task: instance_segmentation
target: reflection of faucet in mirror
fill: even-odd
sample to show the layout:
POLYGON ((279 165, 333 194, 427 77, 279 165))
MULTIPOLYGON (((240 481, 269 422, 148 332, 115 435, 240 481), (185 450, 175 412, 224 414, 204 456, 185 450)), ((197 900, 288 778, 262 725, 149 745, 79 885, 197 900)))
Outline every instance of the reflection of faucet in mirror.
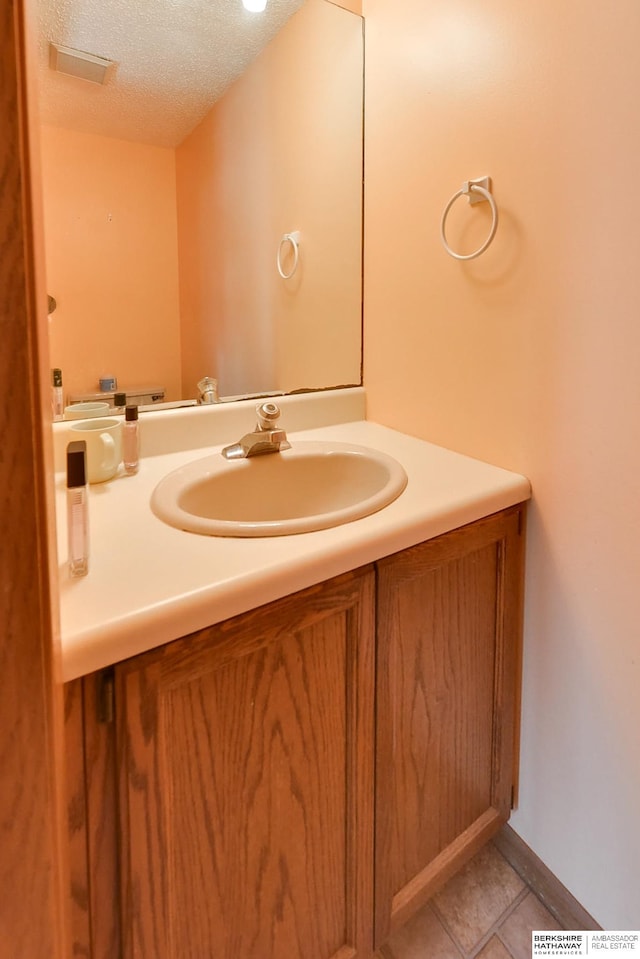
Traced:
POLYGON ((218 402, 218 387, 217 380, 211 377, 207 376, 198 382, 197 387, 199 392, 198 401, 201 404, 212 404, 218 402))
POLYGON ((91 0, 34 0, 38 8, 40 117, 47 282, 59 303, 49 325, 50 367, 62 368, 66 390, 73 395, 93 392, 103 370, 116 370, 122 383, 160 383, 168 401, 197 396, 195 385, 207 369, 215 371, 220 397, 275 394, 358 385, 361 381, 361 270, 363 37, 360 0, 277 0, 258 17, 248 17, 239 0, 211 0, 204 15, 197 4, 154 3, 151 23, 146 5, 117 0, 101 0, 99 17, 92 17, 91 0), (118 64, 106 85, 98 86, 49 68, 50 41, 112 59, 118 64), (284 283, 278 274, 275 254, 281 236, 295 226, 305 238, 305 256, 294 276, 284 283), (234 66, 247 67, 213 104, 207 93, 226 53, 234 66), (173 94, 165 88, 174 74, 178 84, 173 94), (140 38, 141 50, 129 38, 140 38))
POLYGON ((224 448, 221 454, 227 459, 248 458, 257 455, 279 452, 290 448, 285 431, 277 427, 277 423, 280 416, 280 409, 275 403, 265 402, 255 407, 258 419, 254 432, 243 435, 240 441, 224 448))

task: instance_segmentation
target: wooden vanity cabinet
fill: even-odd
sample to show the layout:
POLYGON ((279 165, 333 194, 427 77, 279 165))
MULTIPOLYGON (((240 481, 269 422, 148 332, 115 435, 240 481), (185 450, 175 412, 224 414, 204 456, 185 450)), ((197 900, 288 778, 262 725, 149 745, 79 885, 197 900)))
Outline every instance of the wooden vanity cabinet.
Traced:
POLYGON ((151 651, 67 686, 68 780, 71 844, 71 917, 75 955, 107 959, 371 959, 374 949, 508 817, 511 789, 522 548, 516 508, 151 651))
MULTIPOLYGON (((115 892, 96 907, 112 914, 101 921, 105 936, 97 943, 91 925, 76 925, 77 953, 103 959, 289 959, 369 959, 372 951, 373 865, 374 571, 366 567, 118 664, 114 669, 115 721, 111 726, 117 757, 118 852, 120 932, 113 933, 115 892), (82 941, 93 938, 86 953, 82 941)), ((74 909, 78 923, 83 923, 82 864, 78 866, 74 909)), ((102 869, 99 862, 88 866, 87 888, 102 869)))
POLYGON ((510 509, 379 561, 377 599, 375 942, 379 946, 397 926, 401 925, 509 818, 514 784, 514 751, 519 682, 523 545, 523 509, 510 509))

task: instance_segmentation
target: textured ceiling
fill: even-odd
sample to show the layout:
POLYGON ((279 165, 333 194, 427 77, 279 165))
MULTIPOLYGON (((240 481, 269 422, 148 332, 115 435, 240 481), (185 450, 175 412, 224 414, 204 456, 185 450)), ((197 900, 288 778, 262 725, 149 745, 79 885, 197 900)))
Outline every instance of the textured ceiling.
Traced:
POLYGON ((263 15, 245 11, 240 0, 38 0, 38 42, 41 121, 73 129, 164 146, 176 146, 200 121, 218 97, 249 64, 305 0, 270 0, 263 15), (109 82, 102 86, 54 72, 49 67, 49 41, 115 61, 117 65, 109 82))

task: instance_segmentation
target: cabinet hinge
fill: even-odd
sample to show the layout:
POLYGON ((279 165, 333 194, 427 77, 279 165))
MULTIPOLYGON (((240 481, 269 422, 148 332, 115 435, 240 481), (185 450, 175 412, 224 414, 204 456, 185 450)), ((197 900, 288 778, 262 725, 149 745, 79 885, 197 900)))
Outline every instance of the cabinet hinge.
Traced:
POLYGON ((98 687, 96 699, 98 723, 113 723, 115 715, 114 672, 112 667, 101 671, 98 675, 97 679, 98 687))
POLYGON ((516 801, 515 798, 515 786, 513 785, 511 786, 510 797, 510 809, 514 810, 516 801))

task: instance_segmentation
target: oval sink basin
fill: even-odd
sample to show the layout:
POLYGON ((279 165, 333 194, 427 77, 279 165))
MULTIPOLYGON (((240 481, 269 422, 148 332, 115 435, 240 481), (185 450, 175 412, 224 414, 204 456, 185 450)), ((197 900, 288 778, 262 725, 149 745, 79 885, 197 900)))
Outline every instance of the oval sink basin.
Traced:
POLYGON ((208 535, 244 537, 272 536, 313 531, 340 525, 376 512, 396 499, 406 486, 407 478, 403 467, 390 456, 369 448, 343 443, 305 442, 295 442, 290 449, 238 460, 227 460, 219 453, 192 462, 168 474, 156 487, 151 498, 151 509, 160 519, 179 529, 208 535))

